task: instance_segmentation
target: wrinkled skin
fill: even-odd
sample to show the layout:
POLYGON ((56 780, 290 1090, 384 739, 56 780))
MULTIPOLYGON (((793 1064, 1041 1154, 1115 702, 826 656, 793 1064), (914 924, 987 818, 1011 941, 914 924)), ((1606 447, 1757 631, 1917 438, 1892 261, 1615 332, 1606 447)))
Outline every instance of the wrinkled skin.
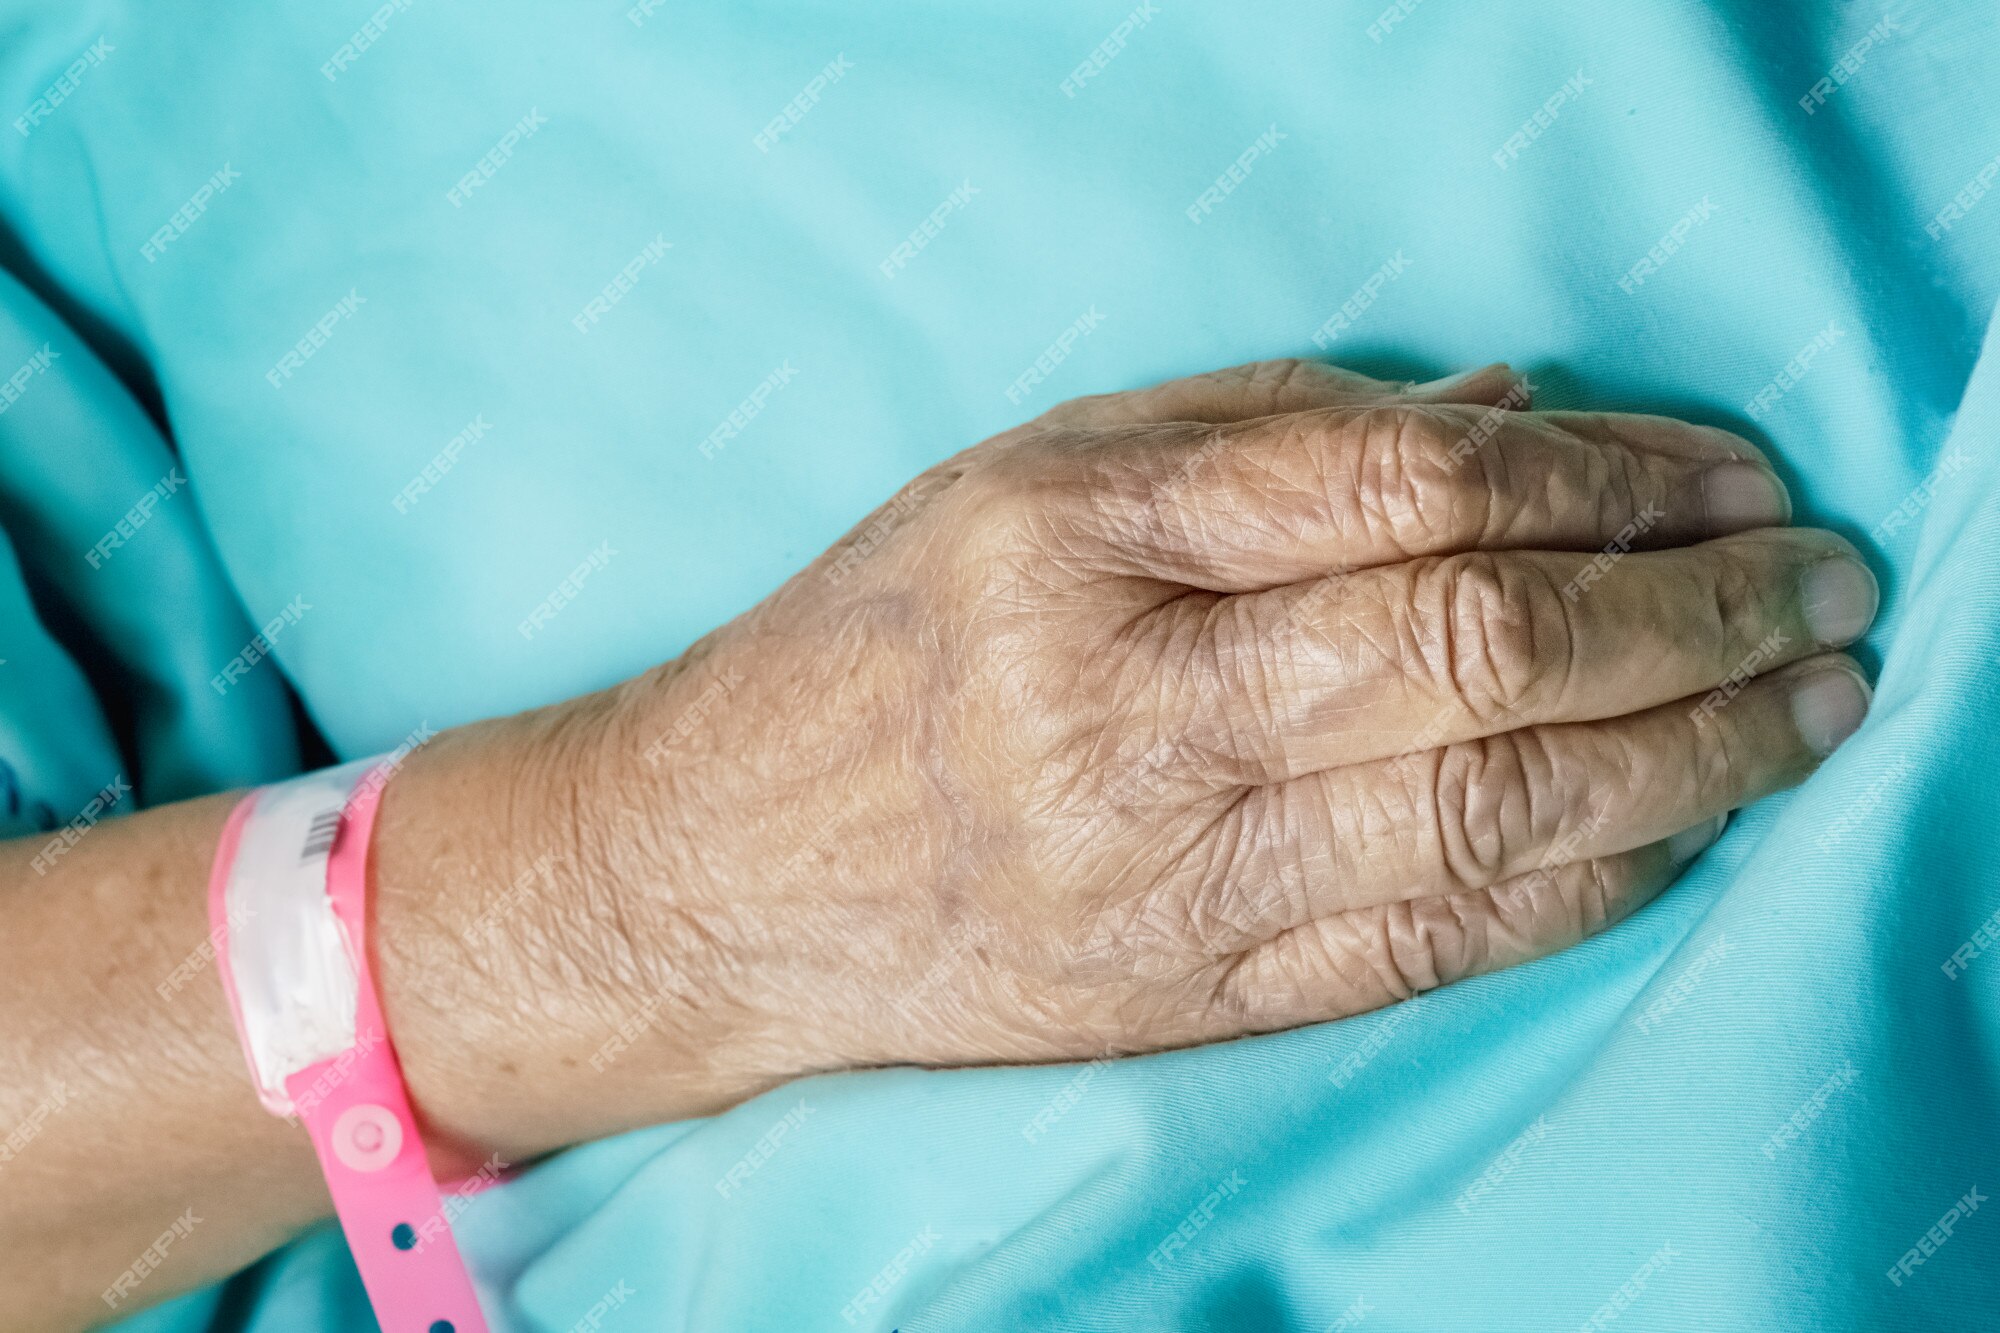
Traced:
MULTIPOLYGON (((764 602, 667 665, 606 691, 443 732, 408 756, 385 787, 369 850, 372 972, 432 1164, 451 1180, 611 1132, 716 1111, 801 1074, 874 1065, 1046 1061, 1186 1045, 1352 1014, 1571 944, 1655 894, 1714 834, 1725 811, 1802 777, 1861 720, 1866 686, 1837 648, 1862 633, 1876 606, 1873 580, 1835 536, 1792 528, 1782 487, 1747 442, 1656 417, 1534 413, 1504 368, 1419 388, 1283 361, 1066 405, 936 467, 764 602)), ((28 838, 0 844, 0 1124, 38 1126, 0 1195, 0 1326, 79 1325, 102 1315, 100 1291, 192 1199, 211 1220, 174 1245, 143 1296, 157 1300, 233 1273, 328 1213, 326 1190, 307 1139, 257 1104, 215 966, 169 997, 158 985, 210 955, 209 864, 238 792, 107 819, 44 875, 28 838)))
POLYGON ((1762 455, 1738 437, 1661 418, 1519 411, 1525 398, 1504 366, 1414 389, 1301 362, 1273 362, 1066 405, 937 466, 765 601, 670 664, 613 692, 592 735, 578 845, 613 887, 561 948, 612 962, 622 1007, 657 989, 719 1031, 703 1058, 749 1087, 810 1070, 879 1064, 1049 1061, 1188 1045, 1349 1015, 1568 946, 1644 903, 1717 833, 1724 812, 1803 778, 1861 718, 1867 687, 1837 647, 1859 636, 1874 611, 1874 584, 1839 537, 1788 526, 1790 503, 1762 455))

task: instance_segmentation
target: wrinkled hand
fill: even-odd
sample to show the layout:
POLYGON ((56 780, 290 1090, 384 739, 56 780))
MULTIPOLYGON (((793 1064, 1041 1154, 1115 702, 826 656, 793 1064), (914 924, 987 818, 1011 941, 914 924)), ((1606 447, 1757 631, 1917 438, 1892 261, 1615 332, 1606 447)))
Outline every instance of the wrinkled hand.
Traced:
POLYGON ((1185 1045, 1349 1015, 1565 947, 1643 904, 1719 832, 1725 812, 1802 779, 1862 719, 1868 692, 1844 646, 1872 620, 1876 586, 1850 546, 1828 532, 1786 528, 1790 501, 1764 458, 1739 437, 1659 417, 1532 411, 1503 366, 1415 389, 1288 360, 1068 404, 933 468, 762 604, 615 696, 596 852, 623 886, 614 912, 644 975, 726 1018, 729 1058, 769 1076, 864 1064, 1044 1061, 1185 1045))

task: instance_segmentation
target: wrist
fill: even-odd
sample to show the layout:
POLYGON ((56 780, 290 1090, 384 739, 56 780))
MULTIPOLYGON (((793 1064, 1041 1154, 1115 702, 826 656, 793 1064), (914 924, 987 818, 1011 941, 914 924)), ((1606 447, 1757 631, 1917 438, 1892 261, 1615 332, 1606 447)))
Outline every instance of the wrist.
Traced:
POLYGON ((373 856, 373 947, 390 1032, 441 1169, 475 1169, 496 1155, 509 1164, 570 1144, 646 1124, 715 1111, 759 1090, 728 1072, 733 1009, 726 999, 725 935, 703 927, 686 893, 692 862, 638 803, 652 804, 649 790, 630 781, 621 690, 612 690, 537 711, 445 732, 409 756, 385 790, 373 856))

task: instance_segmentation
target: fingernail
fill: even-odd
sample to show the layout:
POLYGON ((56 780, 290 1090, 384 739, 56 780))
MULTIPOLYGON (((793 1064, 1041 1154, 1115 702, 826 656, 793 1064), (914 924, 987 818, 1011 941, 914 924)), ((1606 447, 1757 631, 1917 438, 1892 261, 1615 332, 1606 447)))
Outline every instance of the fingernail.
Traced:
POLYGON ((1807 627, 1822 646, 1842 647, 1858 639, 1872 622, 1878 606, 1879 588, 1871 571, 1857 560, 1844 554, 1823 558, 1809 568, 1802 579, 1801 593, 1807 627))
POLYGON ((1685 865, 1716 842, 1726 826, 1728 816, 1724 813, 1705 823, 1682 831, 1672 836, 1668 842, 1668 851, 1671 862, 1676 865, 1685 865))
POLYGON ((1711 467, 1703 477, 1703 494, 1710 531, 1719 534, 1786 524, 1790 521, 1792 509, 1787 490, 1775 475, 1752 464, 1730 460, 1711 467))
POLYGON ((1802 738, 1815 755, 1825 757, 1858 729, 1867 713, 1871 694, 1866 682, 1846 668, 1833 667, 1812 672, 1798 680, 1793 687, 1791 702, 1795 723, 1802 738))

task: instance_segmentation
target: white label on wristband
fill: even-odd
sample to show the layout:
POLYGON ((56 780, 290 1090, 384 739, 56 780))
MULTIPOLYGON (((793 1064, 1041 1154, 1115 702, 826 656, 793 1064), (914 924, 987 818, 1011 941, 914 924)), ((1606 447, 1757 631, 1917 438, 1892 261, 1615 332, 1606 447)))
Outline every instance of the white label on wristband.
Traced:
POLYGON ((268 1102, 290 1105, 284 1082, 293 1074, 356 1046, 357 978, 347 937, 327 892, 327 863, 341 814, 352 792, 377 760, 369 759, 309 774, 260 790, 244 825, 225 891, 225 914, 229 929, 227 959, 253 1075, 268 1102))

